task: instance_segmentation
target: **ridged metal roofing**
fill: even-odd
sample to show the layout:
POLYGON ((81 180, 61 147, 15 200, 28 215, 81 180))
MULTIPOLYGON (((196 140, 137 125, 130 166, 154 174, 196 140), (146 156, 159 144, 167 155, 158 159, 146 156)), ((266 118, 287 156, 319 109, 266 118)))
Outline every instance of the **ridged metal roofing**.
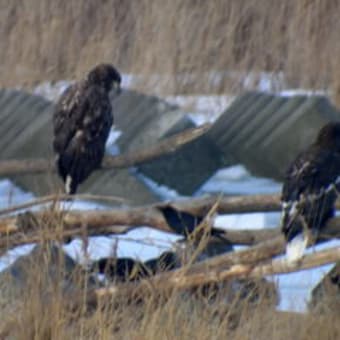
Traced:
MULTIPOLYGON (((311 143, 321 126, 331 120, 340 119, 340 114, 324 96, 305 96, 283 97, 257 92, 246 92, 235 99, 231 106, 223 112, 206 135, 201 137, 172 154, 153 161, 140 167, 140 170, 159 183, 167 185, 186 195, 192 194, 220 167, 237 163, 244 163, 254 174, 281 179, 288 165, 298 152, 311 143)), ((16 90, 0 90, 0 144, 1 150, 0 159, 22 159, 40 157, 52 158, 52 119, 53 104, 41 97, 16 90)), ((148 96, 132 91, 125 91, 118 97, 113 99, 115 126, 123 132, 117 143, 122 153, 147 147, 165 136, 192 126, 183 112, 179 108, 153 96, 148 96)), ((80 188, 80 192, 120 196, 129 200, 131 204, 143 204, 155 201, 157 197, 127 169, 107 171, 96 171, 80 188)), ((22 188, 40 195, 54 192, 61 189, 61 182, 55 174, 48 173, 41 175, 27 175, 10 177, 22 188)))

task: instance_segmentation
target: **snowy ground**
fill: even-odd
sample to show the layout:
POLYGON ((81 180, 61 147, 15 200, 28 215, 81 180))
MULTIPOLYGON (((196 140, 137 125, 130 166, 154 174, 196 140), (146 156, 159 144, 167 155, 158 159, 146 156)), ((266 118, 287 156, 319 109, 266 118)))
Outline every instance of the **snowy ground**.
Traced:
MULTIPOLYGON (((90 241, 88 251, 92 259, 98 258, 109 255, 116 251, 118 256, 130 256, 145 260, 158 255, 172 244, 178 237, 145 227, 132 231, 126 235, 115 237, 93 237, 90 241)), ((239 165, 218 171, 212 178, 201 187, 195 195, 200 195, 206 193, 223 193, 239 195, 275 193, 281 192, 281 184, 265 178, 257 178, 250 175, 243 166, 239 165)), ((322 276, 329 271, 332 266, 327 265, 320 268, 301 272, 296 274, 280 275, 270 278, 278 282, 281 298, 279 309, 286 310, 304 311, 312 288, 317 284, 322 276)), ((200 124, 207 121, 214 121, 218 116, 232 101, 232 96, 178 96, 165 98, 185 108, 190 112, 196 123, 200 124)), ((216 226, 235 229, 250 228, 258 229, 272 227, 276 227, 279 223, 280 213, 253 213, 249 214, 218 216, 215 221, 216 226)), ((23 192, 7 180, 1 180, 0 185, 0 209, 14 204, 21 203, 32 198, 31 194, 23 192)), ((70 82, 59 82, 53 85, 45 83, 36 88, 35 93, 42 95, 51 100, 55 99, 67 86, 70 82)), ((158 185, 149 179, 139 174, 141 179, 164 199, 174 199, 179 195, 174 191, 158 185)), ((0 270, 12 262, 17 256, 30 251, 33 246, 17 247, 0 259, 0 270)), ((64 247, 69 254, 80 261, 84 261, 80 241, 76 240, 64 247)), ((258 83, 259 90, 271 91, 272 80, 264 74, 258 83)), ((112 153, 119 152, 113 143, 115 139, 119 137, 119 132, 115 131, 110 138, 108 150, 112 153)), ((98 208, 98 206, 88 203, 77 203, 73 208, 98 208)), ((291 90, 282 92, 282 95, 289 96, 297 93, 302 95, 301 89, 297 91, 291 90)), ((123 86, 133 82, 132 76, 123 76, 123 86)), ((312 251, 336 244, 340 245, 340 242, 333 241, 311 250, 312 251)), ((251 77, 245 78, 245 83, 252 81, 251 77)), ((310 94, 309 90, 302 93, 310 94)))

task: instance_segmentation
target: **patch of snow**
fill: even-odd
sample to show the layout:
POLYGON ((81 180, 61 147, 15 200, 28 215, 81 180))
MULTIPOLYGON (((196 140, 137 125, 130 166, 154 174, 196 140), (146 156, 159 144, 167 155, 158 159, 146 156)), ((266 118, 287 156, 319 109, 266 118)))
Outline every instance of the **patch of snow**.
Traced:
MULTIPOLYGON (((158 256, 163 252, 171 248, 173 243, 182 238, 179 236, 164 232, 158 231, 148 227, 140 227, 142 228, 135 229, 123 235, 107 237, 102 236, 90 237, 89 240, 87 251, 90 257, 91 261, 109 256, 128 257, 134 258, 145 261, 158 256)), ((74 259, 82 264, 86 264, 86 260, 82 246, 82 240, 77 239, 62 248, 74 259)))
POLYGON ((202 125, 204 123, 209 122, 213 123, 231 104, 235 97, 228 95, 190 95, 186 96, 166 96, 164 99, 170 103, 177 105, 183 109, 189 112, 188 116, 198 125, 202 125))
POLYGON ((54 83, 50 82, 44 82, 36 87, 33 91, 34 94, 42 96, 47 99, 51 101, 56 101, 60 96, 74 81, 61 80, 54 83))
POLYGON ((114 127, 115 128, 111 129, 108 139, 106 143, 106 151, 112 155, 119 155, 120 153, 120 149, 118 145, 116 143, 120 136, 121 136, 122 132, 114 127))
POLYGON ((288 89, 278 92, 278 95, 285 97, 302 96, 326 96, 326 97, 330 96, 330 93, 328 91, 324 90, 315 90, 297 89, 288 89))
MULTIPOLYGON (((320 267, 282 275, 275 276, 274 280, 278 282, 281 298, 278 309, 281 310, 304 312, 307 308, 307 304, 311 296, 312 289, 319 283, 322 277, 323 277, 332 269, 333 265, 325 265, 320 267)), ((340 240, 333 240, 326 243, 311 247, 304 252, 308 254, 332 247, 340 246, 340 240)))
POLYGON ((25 245, 18 247, 17 247, 6 252, 6 254, 0 257, 0 271, 2 271, 12 264, 15 260, 21 256, 23 256, 29 254, 33 249, 35 245, 36 244, 27 244, 29 245, 25 245))
POLYGON ((276 73, 270 72, 250 72, 246 74, 238 72, 234 73, 235 77, 243 78, 243 88, 250 90, 257 90, 265 92, 276 92, 286 87, 284 74, 281 72, 276 73))
POLYGON ((33 194, 26 192, 25 192, 13 184, 10 180, 6 179, 2 180, 0 180, 0 209, 2 209, 10 207, 14 205, 23 203, 34 198, 33 194))
POLYGON ((218 170, 195 194, 196 196, 207 193, 222 193, 230 195, 240 195, 263 194, 270 194, 280 192, 281 188, 281 184, 270 179, 266 178, 261 178, 252 176, 243 165, 237 165, 218 170))
POLYGON ((168 187, 164 185, 161 185, 139 172, 136 172, 136 177, 140 179, 146 186, 162 200, 170 200, 178 198, 180 196, 177 191, 168 187))
POLYGON ((249 229, 262 229, 266 227, 266 217, 264 213, 249 213, 245 214, 238 214, 220 215, 216 216, 214 222, 214 226, 224 229, 232 229, 236 230, 249 229))

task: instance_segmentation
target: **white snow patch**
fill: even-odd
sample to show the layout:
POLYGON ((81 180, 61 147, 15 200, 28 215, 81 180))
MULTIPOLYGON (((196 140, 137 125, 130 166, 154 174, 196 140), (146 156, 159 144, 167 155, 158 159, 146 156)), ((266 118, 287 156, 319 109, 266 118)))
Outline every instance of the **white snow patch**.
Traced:
POLYGON ((270 179, 255 177, 251 175, 243 165, 236 165, 230 167, 218 170, 195 194, 196 196, 207 193, 222 193, 231 195, 266 194, 281 192, 281 184, 270 179))
POLYGON ((201 125, 204 123, 209 122, 213 123, 231 104, 235 97, 228 95, 190 95, 186 96, 166 96, 164 99, 170 103, 178 105, 181 108, 189 112, 189 116, 197 125, 201 125))
POLYGON ((114 128, 110 131, 108 139, 106 143, 106 151, 112 155, 119 155, 120 153, 120 149, 117 143, 116 143, 122 133, 123 132, 115 128, 114 128))
POLYGON ((29 254, 33 249, 35 245, 34 244, 30 244, 28 245, 20 246, 6 252, 6 254, 0 257, 0 271, 2 271, 12 264, 15 260, 21 256, 23 256, 29 254))
POLYGON ((265 228, 266 224, 266 219, 265 214, 261 213, 250 213, 246 214, 238 214, 220 215, 216 216, 214 222, 214 226, 219 228, 226 229, 242 230, 243 229, 261 229, 265 228))
POLYGON ((0 180, 0 209, 8 208, 14 205, 20 204, 29 201, 27 200, 32 200, 34 197, 31 193, 25 192, 16 186, 9 180, 7 179, 3 179, 5 180, 0 180))
POLYGON ((51 101, 56 101, 60 96, 74 81, 63 80, 52 83, 53 82, 44 82, 37 86, 33 91, 34 94, 39 95, 51 101))
POLYGON ((161 185, 141 173, 137 172, 136 171, 136 176, 150 189, 162 200, 170 200, 178 198, 180 196, 176 190, 170 188, 165 185, 161 185))
MULTIPOLYGON (((143 227, 131 231, 124 235, 108 237, 101 236, 89 238, 89 241, 87 251, 91 260, 97 260, 103 257, 112 256, 136 258, 143 261, 156 257, 166 250, 170 249, 173 243, 182 237, 176 235, 155 230, 148 227, 143 227)), ((82 241, 78 239, 73 241, 69 244, 64 246, 64 250, 74 259, 85 265, 87 260, 82 249, 82 241)))
POLYGON ((330 95, 329 91, 323 90, 317 90, 297 89, 287 89, 279 92, 278 93, 279 96, 285 97, 302 96, 330 96, 330 95))

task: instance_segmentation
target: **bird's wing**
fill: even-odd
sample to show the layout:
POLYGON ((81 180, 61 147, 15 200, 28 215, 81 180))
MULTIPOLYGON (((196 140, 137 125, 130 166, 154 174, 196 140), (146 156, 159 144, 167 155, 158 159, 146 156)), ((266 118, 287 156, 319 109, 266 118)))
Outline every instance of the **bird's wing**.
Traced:
POLYGON ((302 200, 308 198, 309 202, 317 204, 320 199, 323 199, 324 194, 334 189, 334 185, 338 184, 338 180, 340 173, 340 156, 332 151, 322 150, 314 148, 300 154, 288 169, 282 191, 282 210, 283 208, 282 222, 283 226, 288 226, 290 220, 294 219, 301 209, 301 205, 303 206, 302 200))
POLYGON ((86 94, 81 100, 79 106, 79 110, 84 113, 78 119, 78 124, 86 133, 86 137, 89 142, 98 139, 106 141, 110 129, 113 123, 113 120, 111 104, 108 95, 102 89, 95 86, 91 86, 86 90, 86 94))
POLYGON ((54 132, 55 137, 54 142, 54 147, 57 153, 65 150, 77 134, 82 131, 83 141, 91 143, 94 139, 99 138, 106 139, 110 128, 113 122, 110 100, 104 91, 96 86, 85 87, 80 84, 75 84, 68 89, 62 96, 57 104, 53 118, 54 132))
POLYGON ((56 105, 53 117, 54 141, 54 148, 57 153, 64 151, 67 146, 75 134, 77 130, 77 122, 79 119, 79 115, 83 113, 83 112, 79 110, 79 104, 84 93, 82 86, 79 84, 74 84, 67 88, 60 98, 56 105))
POLYGON ((289 168, 287 172, 282 192, 282 201, 286 202, 291 201, 299 200, 301 194, 311 195, 320 193, 321 190, 325 190, 329 185, 335 182, 340 174, 340 156, 328 150, 310 150, 310 152, 305 152, 299 155, 289 168))

